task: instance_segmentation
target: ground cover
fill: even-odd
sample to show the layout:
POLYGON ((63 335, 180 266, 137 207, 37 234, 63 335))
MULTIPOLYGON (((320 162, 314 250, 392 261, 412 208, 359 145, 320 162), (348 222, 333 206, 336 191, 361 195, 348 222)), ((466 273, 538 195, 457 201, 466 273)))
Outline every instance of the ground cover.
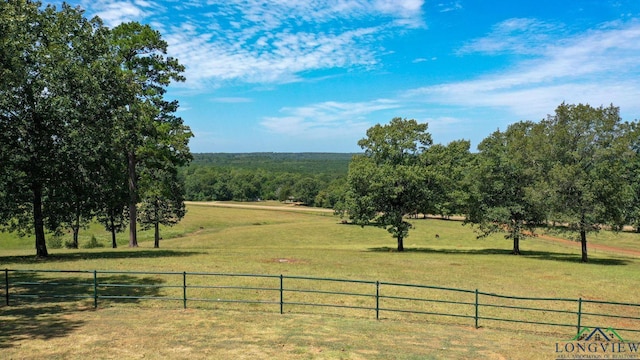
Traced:
MULTIPOLYGON (((591 263, 581 265, 579 251, 559 243, 537 239, 525 240, 522 244, 523 256, 508 255, 512 244, 499 236, 478 240, 471 229, 455 221, 427 219, 414 220, 415 228, 406 240, 406 253, 396 253, 393 239, 382 229, 344 224, 330 213, 220 207, 190 204, 184 221, 164 234, 160 249, 152 249, 152 242, 143 240, 139 249, 52 249, 50 260, 35 260, 30 241, 9 250, 0 246, 0 267, 14 269, 37 269, 217 272, 259 274, 278 274, 419 284, 466 289, 516 296, 556 297, 627 302, 636 302, 640 259, 632 255, 603 251, 591 252, 591 263)), ((9 358, 82 358, 89 352, 99 358, 167 358, 344 358, 359 359, 382 358, 523 358, 554 358, 554 343, 572 337, 575 329, 556 328, 486 321, 476 330, 472 321, 438 317, 407 316, 385 313, 378 322, 370 311, 291 308, 281 316, 274 307, 218 304, 182 310, 178 304, 139 302, 127 305, 108 303, 94 312, 86 302, 61 302, 35 306, 0 308, 0 346, 9 358)), ((610 234, 601 241, 623 246, 637 233, 620 233, 622 240, 610 234)), ((101 229, 92 226, 86 233, 101 229)))

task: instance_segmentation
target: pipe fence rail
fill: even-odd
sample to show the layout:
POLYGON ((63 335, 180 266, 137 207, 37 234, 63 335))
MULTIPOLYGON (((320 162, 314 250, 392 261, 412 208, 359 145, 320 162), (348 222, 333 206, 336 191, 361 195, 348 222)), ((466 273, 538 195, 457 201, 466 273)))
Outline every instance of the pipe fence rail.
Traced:
POLYGON ((461 324, 472 324, 476 328, 491 322, 514 323, 542 326, 574 328, 577 334, 582 328, 610 327, 618 331, 640 333, 640 304, 580 298, 576 299, 509 296, 474 290, 389 282, 309 277, 305 276, 185 272, 92 271, 74 270, 15 270, 5 269, 3 293, 5 307, 33 301, 86 301, 95 308, 115 302, 172 301, 183 307, 221 307, 225 305, 272 307, 281 313, 294 312, 299 308, 319 309, 323 312, 358 311, 365 316, 400 318, 429 316, 455 318, 461 324))

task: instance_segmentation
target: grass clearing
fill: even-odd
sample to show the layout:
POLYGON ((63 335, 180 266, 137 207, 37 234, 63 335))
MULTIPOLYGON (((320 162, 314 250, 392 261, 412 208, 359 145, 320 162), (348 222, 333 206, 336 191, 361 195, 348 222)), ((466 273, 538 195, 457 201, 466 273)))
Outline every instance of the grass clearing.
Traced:
MULTIPOLYGON (((602 251, 590 251, 591 263, 581 265, 579 249, 539 239, 524 240, 521 245, 524 256, 510 256, 511 243, 500 236, 477 240, 471 228, 454 221, 427 219, 414 220, 415 228, 405 242, 406 253, 396 253, 394 239, 383 229, 342 224, 330 213, 216 207, 190 204, 186 218, 174 228, 162 230, 161 249, 153 249, 152 235, 141 234, 140 248, 50 249, 51 259, 35 260, 32 239, 13 239, 7 248, 0 240, 0 263, 2 268, 27 269, 157 271, 303 275, 317 277, 420 284, 481 291, 516 296, 577 298, 638 303, 637 288, 640 283, 640 261, 637 257, 602 251)), ((144 358, 349 359, 466 359, 470 358, 541 359, 555 358, 555 342, 571 339, 576 329, 485 321, 480 329, 473 329, 473 320, 384 313, 381 321, 376 321, 374 313, 360 310, 296 307, 280 315, 274 306, 226 304, 202 305, 203 309, 182 310, 179 303, 141 301, 122 304, 105 303, 95 312, 84 302, 64 302, 0 308, 0 345, 4 358, 24 358, 144 358)), ((637 233, 602 233, 594 241, 618 246, 639 241, 637 233)), ((109 235, 95 224, 81 232, 81 236, 109 239, 109 235)), ((126 244, 125 234, 119 234, 119 243, 126 244)), ((626 338, 638 339, 638 333, 629 333, 626 338)), ((350 284, 335 287, 349 290, 350 284)))

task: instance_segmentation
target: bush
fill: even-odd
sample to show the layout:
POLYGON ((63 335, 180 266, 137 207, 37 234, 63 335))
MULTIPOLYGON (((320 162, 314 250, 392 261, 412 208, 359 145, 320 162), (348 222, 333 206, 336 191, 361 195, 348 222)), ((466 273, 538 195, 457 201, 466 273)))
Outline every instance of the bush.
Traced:
POLYGON ((63 242, 61 237, 57 235, 56 235, 49 237, 49 239, 47 240, 47 244, 49 248, 56 249, 61 249, 63 245, 63 242))
POLYGON ((104 246, 105 245, 97 241, 96 237, 93 234, 91 238, 86 244, 84 244, 83 248, 89 249, 96 248, 103 248, 104 246))

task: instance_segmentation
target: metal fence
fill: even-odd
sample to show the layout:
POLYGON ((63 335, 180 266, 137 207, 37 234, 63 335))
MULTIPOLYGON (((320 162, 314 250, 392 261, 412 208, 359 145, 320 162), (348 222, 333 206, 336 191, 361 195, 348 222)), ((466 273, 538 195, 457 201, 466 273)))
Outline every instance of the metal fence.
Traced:
POLYGON ((573 328, 577 333, 583 328, 610 327, 620 331, 640 333, 640 304, 587 299, 551 298, 508 296, 475 290, 389 282, 308 277, 304 276, 183 272, 87 271, 53 270, 6 270, 4 274, 3 296, 6 307, 34 301, 83 301, 96 308, 118 302, 164 301, 178 303, 180 307, 219 308, 242 308, 248 306, 258 306, 282 313, 299 311, 302 307, 306 313, 320 308, 320 312, 346 312, 350 315, 375 316, 375 318, 403 318, 445 317, 477 328, 492 323, 528 324, 532 326, 573 328))

